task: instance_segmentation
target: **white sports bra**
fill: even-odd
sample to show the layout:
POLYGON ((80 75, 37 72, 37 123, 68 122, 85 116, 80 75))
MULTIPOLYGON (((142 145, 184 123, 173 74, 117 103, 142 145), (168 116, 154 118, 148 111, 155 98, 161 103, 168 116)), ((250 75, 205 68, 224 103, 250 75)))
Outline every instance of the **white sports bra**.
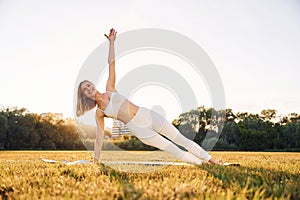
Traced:
POLYGON ((110 100, 105 110, 103 110, 98 107, 98 109, 102 111, 107 116, 113 118, 117 118, 118 113, 121 106, 126 99, 127 98, 123 96, 120 94, 115 92, 111 92, 110 100))

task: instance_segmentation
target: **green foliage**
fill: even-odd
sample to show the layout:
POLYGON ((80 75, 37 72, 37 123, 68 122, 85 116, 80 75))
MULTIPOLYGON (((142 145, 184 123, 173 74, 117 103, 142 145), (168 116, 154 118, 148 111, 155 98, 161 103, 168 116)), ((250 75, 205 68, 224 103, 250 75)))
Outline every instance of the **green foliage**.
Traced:
MULTIPOLYGON (((156 148, 145 144, 140 141, 136 136, 132 135, 129 135, 131 136, 124 134, 121 138, 113 140, 112 140, 109 142, 106 143, 111 143, 111 146, 115 146, 122 150, 142 150, 148 151, 157 150, 156 148)), ((114 150, 115 148, 116 147, 112 147, 112 149, 106 148, 106 150, 114 150)))
MULTIPOLYGON (((218 111, 212 108, 205 108, 203 106, 189 112, 183 113, 176 119, 172 123, 183 135, 201 145, 209 150, 213 147, 220 150, 237 150, 256 151, 267 150, 300 151, 300 114, 291 113, 287 116, 276 117, 277 111, 270 109, 262 110, 260 114, 250 114, 246 112, 239 112, 234 114, 231 109, 221 110, 218 111)), ((0 110, 0 149, 85 149, 85 147, 92 150, 94 143, 96 128, 95 126, 78 123, 77 130, 74 121, 70 119, 63 120, 50 113, 43 117, 39 115, 29 112, 23 108, 19 109, 15 108, 8 108, 0 110)), ((151 150, 155 149, 140 142, 136 137, 125 135, 119 139, 105 142, 103 149, 115 149, 119 148, 127 150, 151 150)), ((106 129, 106 136, 111 134, 106 129)))
POLYGON ((297 122, 292 122, 286 125, 285 129, 283 131, 283 136, 286 143, 286 147, 289 148, 300 148, 300 120, 299 122, 295 121, 297 122))
POLYGON ((274 149, 279 150, 296 150, 300 151, 300 130, 299 126, 300 120, 300 115, 295 113, 288 114, 288 117, 284 116, 279 118, 276 115, 277 111, 272 109, 262 110, 261 114, 250 114, 246 112, 239 112, 235 114, 229 109, 217 111, 210 108, 199 107, 197 110, 193 110, 189 112, 181 114, 177 119, 173 120, 173 125, 179 129, 185 136, 200 144, 205 148, 214 146, 214 149, 225 150, 234 150, 253 151, 270 150, 274 149))
POLYGON ((85 149, 77 133, 75 125, 73 121, 69 119, 65 120, 58 118, 53 114, 49 113, 44 117, 36 114, 30 113, 24 108, 20 109, 14 108, 9 108, 0 110, 0 149, 4 147, 4 149, 45 149, 49 150, 62 149, 85 149))
POLYGON ((0 113, 0 149, 4 149, 6 147, 4 146, 7 141, 7 135, 8 125, 8 121, 6 116, 0 113))

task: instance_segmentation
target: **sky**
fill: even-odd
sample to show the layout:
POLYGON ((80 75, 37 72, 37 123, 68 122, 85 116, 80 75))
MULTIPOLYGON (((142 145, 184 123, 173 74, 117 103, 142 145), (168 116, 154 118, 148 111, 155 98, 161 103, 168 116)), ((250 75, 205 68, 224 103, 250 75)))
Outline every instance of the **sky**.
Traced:
MULTIPOLYGON (((229 0, 225 1, 207 0, 193 0, 187 1, 171 0, 161 1, 157 0, 147 1, 132 0, 126 1, 90 1, 76 0, 72 1, 44 0, 0 0, 0 67, 1 71, 0 86, 0 107, 26 107, 30 112, 39 113, 51 112, 56 113, 63 113, 65 117, 73 117, 73 93, 77 76, 84 62, 93 51, 107 39, 103 36, 113 26, 119 33, 141 28, 158 28, 171 30, 187 36, 201 46, 212 60, 216 67, 223 83, 226 101, 226 108, 232 108, 234 112, 245 112, 258 113, 263 109, 274 109, 284 115, 293 112, 300 113, 300 83, 299 79, 300 71, 300 2, 295 0, 229 0)), ((133 99, 140 105, 151 108, 163 109, 169 121, 175 118, 181 113, 176 100, 169 91, 157 86, 146 86, 135 93, 133 99), (156 92, 163 98, 153 99, 149 98, 156 92)), ((137 61, 136 65, 149 63, 153 57, 165 57, 161 62, 171 55, 158 54, 145 51, 143 55, 128 55, 116 62, 117 72, 122 77, 126 71, 124 66, 129 66, 137 58, 148 56, 148 61, 137 61)), ((210 100, 207 96, 207 87, 192 88, 199 91, 197 102, 201 105, 210 106, 210 100)), ((176 68, 176 64, 170 62, 167 66, 176 68)), ((116 49, 118 44, 116 39, 116 49)))

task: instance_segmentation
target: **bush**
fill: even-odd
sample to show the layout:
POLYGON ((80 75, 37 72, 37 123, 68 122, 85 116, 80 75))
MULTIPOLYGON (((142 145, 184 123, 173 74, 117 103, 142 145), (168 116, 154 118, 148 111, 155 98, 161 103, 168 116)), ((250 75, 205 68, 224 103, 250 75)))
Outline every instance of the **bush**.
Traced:
POLYGON ((51 140, 43 140, 42 142, 41 140, 40 147, 44 150, 56 150, 56 146, 54 142, 51 140))
MULTIPOLYGON (((112 140, 110 142, 112 146, 116 146, 123 150, 157 150, 157 148, 150 146, 147 145, 141 142, 137 137, 133 136, 123 135, 121 138, 112 140)), ((105 149, 107 150, 109 149, 105 149)))

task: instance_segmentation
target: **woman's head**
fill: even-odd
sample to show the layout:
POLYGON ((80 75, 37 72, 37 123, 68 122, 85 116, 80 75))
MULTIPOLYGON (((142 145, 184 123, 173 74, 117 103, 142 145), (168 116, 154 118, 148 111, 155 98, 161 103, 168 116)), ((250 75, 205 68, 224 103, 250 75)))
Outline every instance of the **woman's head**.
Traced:
POLYGON ((78 87, 78 93, 77 100, 76 115, 78 116, 82 115, 89 110, 90 110, 96 106, 95 97, 97 91, 95 88, 94 84, 87 80, 85 80, 81 82, 78 87))

